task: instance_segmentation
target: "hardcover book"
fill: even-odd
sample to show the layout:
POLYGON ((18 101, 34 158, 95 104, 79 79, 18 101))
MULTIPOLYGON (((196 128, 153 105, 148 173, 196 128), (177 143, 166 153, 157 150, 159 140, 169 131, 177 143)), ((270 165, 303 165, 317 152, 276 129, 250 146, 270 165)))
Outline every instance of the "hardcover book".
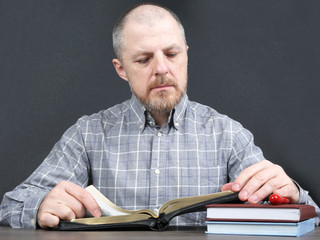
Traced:
POLYGON ((226 222, 214 221, 210 221, 206 222, 207 224, 207 233, 214 234, 226 234, 249 235, 261 235, 284 236, 294 236, 298 237, 303 235, 314 230, 315 226, 314 218, 313 218, 300 222, 293 223, 283 222, 232 222, 228 221, 226 222))
POLYGON ((206 205, 216 203, 230 203, 241 202, 238 198, 238 194, 230 191, 221 192, 198 196, 186 197, 171 200, 163 204, 158 213, 148 209, 137 210, 135 211, 127 210, 115 205, 94 187, 92 185, 86 188, 94 198, 100 207, 103 216, 98 218, 90 217, 75 219, 68 221, 60 221, 57 230, 96 230, 119 229, 141 228, 145 228, 153 230, 164 230, 169 224, 170 220, 176 216, 188 213, 202 211, 206 211, 206 205))
POLYGON ((212 204, 207 206, 207 220, 212 221, 261 221, 284 222, 299 222, 316 216, 315 208, 313 206, 300 204, 282 204, 278 205, 260 204, 212 204))

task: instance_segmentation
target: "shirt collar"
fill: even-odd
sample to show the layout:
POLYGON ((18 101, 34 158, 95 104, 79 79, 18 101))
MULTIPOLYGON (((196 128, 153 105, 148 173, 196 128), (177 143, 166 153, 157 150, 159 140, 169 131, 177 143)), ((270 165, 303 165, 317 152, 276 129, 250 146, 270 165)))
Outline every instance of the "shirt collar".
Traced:
MULTIPOLYGON (((187 106, 188 98, 187 94, 184 94, 180 101, 173 110, 171 110, 168 121, 168 123, 172 123, 172 125, 177 131, 181 125, 181 123, 185 114, 184 114, 186 110, 187 106)), ((145 129, 147 122, 146 113, 146 109, 136 97, 133 93, 130 102, 130 106, 133 112, 133 116, 135 119, 141 132, 145 129)))
MULTIPOLYGON (((184 94, 180 101, 176 106, 174 109, 174 111, 172 117, 173 126, 178 130, 182 125, 185 114, 187 108, 188 102, 188 98, 187 94, 184 94)), ((170 115, 171 117, 171 114, 170 115)))
POLYGON ((137 125, 140 130, 143 131, 145 127, 146 122, 145 113, 146 109, 145 108, 136 97, 133 93, 129 103, 130 104, 130 108, 133 113, 131 116, 132 116, 133 120, 132 122, 136 122, 137 125))

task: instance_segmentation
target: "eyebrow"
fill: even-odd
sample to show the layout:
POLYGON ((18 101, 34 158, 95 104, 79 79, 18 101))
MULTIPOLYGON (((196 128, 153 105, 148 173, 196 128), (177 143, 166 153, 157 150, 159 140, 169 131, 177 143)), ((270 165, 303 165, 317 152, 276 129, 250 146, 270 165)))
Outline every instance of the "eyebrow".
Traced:
POLYGON ((174 49, 180 51, 182 50, 182 47, 179 45, 173 44, 168 47, 163 50, 166 51, 174 49))

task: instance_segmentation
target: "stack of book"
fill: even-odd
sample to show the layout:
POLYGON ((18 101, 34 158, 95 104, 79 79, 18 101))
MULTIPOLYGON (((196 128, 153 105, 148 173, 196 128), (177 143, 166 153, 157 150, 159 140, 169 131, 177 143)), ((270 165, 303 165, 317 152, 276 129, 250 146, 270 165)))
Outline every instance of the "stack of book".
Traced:
POLYGON ((298 237, 315 229, 315 224, 314 219, 316 215, 315 208, 309 205, 291 204, 274 205, 264 204, 212 204, 207 206, 207 216, 206 220, 207 226, 207 233, 214 234, 232 234, 255 235, 293 236, 297 236, 298 237))

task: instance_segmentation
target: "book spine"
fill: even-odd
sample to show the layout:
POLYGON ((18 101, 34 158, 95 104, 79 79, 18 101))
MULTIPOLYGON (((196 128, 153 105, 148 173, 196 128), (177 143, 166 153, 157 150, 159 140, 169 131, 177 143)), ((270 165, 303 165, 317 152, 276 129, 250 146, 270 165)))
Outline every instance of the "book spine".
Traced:
POLYGON ((300 220, 298 221, 303 221, 308 219, 316 217, 316 214, 314 206, 313 208, 302 208, 304 207, 300 208, 300 220))

